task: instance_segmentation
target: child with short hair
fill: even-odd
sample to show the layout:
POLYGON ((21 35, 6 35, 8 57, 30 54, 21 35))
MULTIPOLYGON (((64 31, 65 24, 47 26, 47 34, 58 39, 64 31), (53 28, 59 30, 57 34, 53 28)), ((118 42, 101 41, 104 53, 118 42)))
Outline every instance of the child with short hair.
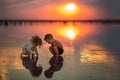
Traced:
POLYGON ((36 35, 34 36, 32 36, 32 37, 29 42, 28 42, 23 46, 22 50, 21 57, 26 57, 34 59, 35 56, 39 57, 38 56, 37 46, 41 46, 42 45, 42 41, 40 37, 36 35))
POLYGON ((63 46, 61 42, 55 39, 54 38, 52 35, 53 34, 46 34, 44 38, 44 40, 50 44, 52 45, 49 47, 50 52, 54 55, 52 56, 59 57, 59 55, 62 55, 64 51, 63 46))

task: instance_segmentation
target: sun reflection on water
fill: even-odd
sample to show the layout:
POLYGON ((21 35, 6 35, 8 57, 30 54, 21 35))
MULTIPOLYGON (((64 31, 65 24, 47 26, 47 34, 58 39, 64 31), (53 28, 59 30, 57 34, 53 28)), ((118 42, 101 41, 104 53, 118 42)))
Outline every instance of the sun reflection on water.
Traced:
POLYGON ((114 63, 114 59, 113 56, 109 56, 111 55, 111 53, 101 46, 97 45, 92 45, 94 44, 90 45, 92 44, 88 45, 87 45, 81 48, 83 49, 80 51, 81 58, 80 56, 80 62, 89 62, 102 63, 108 63, 106 62, 110 63, 110 62, 114 63))

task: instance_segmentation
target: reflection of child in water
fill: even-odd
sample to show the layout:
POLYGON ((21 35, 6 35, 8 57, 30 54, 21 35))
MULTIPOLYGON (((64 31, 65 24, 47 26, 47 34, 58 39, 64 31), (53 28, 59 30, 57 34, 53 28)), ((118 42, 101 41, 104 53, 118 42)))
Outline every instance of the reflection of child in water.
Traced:
POLYGON ((22 50, 21 57, 28 57, 33 59, 35 57, 33 56, 38 56, 38 52, 36 47, 39 46, 43 45, 42 44, 42 41, 40 37, 35 35, 35 36, 32 37, 30 41, 23 46, 22 50))
POLYGON ((53 34, 46 34, 44 38, 44 40, 50 44, 52 45, 49 47, 50 52, 53 54, 54 57, 55 55, 56 59, 59 55, 63 54, 64 50, 63 51, 63 46, 61 42, 55 39, 54 38, 52 35, 53 34))
POLYGON ((56 63, 56 57, 54 56, 50 59, 49 64, 51 65, 44 73, 47 78, 52 78, 52 77, 54 73, 54 72, 58 71, 62 68, 63 64, 63 60, 62 56, 58 56, 58 59, 56 63))
POLYGON ((32 75, 32 76, 37 77, 42 73, 42 67, 40 66, 36 66, 38 60, 37 56, 35 60, 33 60, 27 57, 23 57, 22 59, 22 63, 24 67, 25 65, 25 68, 29 70, 32 75))

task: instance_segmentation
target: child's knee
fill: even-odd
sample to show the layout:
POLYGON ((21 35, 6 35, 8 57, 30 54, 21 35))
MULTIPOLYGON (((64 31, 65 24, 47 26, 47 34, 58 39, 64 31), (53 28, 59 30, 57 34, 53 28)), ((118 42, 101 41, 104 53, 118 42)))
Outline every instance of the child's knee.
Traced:
POLYGON ((49 48, 50 52, 52 50, 52 46, 50 46, 49 48))

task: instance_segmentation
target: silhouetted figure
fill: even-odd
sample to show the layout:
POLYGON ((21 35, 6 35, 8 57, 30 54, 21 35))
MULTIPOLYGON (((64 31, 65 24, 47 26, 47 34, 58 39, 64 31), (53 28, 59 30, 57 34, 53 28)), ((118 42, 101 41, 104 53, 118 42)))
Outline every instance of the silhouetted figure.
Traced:
POLYGON ((50 44, 51 46, 50 45, 49 50, 52 54, 52 55, 56 57, 56 58, 63 54, 64 51, 62 43, 54 38, 52 34, 46 34, 44 38, 44 40, 50 44))
POLYGON ((54 73, 54 72, 58 71, 62 68, 63 64, 63 60, 62 56, 59 56, 57 60, 55 56, 53 56, 50 60, 49 62, 50 66, 44 73, 47 78, 52 78, 52 77, 54 73))
POLYGON ((29 70, 32 75, 32 76, 37 77, 40 75, 41 75, 42 71, 42 67, 40 66, 36 66, 38 59, 38 57, 35 58, 37 59, 32 59, 28 57, 22 57, 21 60, 22 58, 22 63, 24 67, 25 65, 25 68, 29 70))

